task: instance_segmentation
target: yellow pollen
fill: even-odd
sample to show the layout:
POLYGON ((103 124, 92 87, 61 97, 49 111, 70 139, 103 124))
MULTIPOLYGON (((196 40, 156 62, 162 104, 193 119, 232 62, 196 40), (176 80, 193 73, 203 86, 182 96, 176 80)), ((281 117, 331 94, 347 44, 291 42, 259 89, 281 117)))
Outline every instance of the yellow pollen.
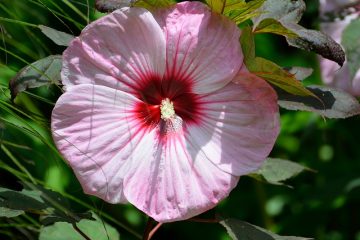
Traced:
POLYGON ((166 120, 174 117, 175 116, 175 112, 173 104, 168 98, 162 100, 160 108, 161 114, 161 119, 166 120))

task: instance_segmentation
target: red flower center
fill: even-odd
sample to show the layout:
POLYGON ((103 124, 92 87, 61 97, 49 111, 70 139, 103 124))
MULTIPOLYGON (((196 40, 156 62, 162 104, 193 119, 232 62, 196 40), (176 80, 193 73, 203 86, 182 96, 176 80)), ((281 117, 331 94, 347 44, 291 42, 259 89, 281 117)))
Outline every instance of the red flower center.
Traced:
POLYGON ((161 116, 161 112, 160 108, 163 100, 168 99, 173 104, 174 110, 176 115, 182 118, 182 120, 188 123, 197 123, 199 120, 199 101, 197 95, 193 93, 192 88, 191 80, 187 79, 165 78, 155 77, 151 77, 138 87, 136 95, 142 102, 137 105, 135 109, 136 117, 142 121, 143 121, 146 126, 155 126, 160 122, 161 116))

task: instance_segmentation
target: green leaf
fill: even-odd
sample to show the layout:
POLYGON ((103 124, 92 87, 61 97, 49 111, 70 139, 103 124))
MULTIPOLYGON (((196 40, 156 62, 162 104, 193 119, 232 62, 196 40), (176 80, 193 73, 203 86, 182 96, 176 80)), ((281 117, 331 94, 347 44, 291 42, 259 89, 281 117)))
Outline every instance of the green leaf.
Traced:
POLYGON ((39 185, 35 185, 31 183, 27 182, 23 182, 24 186, 31 191, 35 192, 40 194, 41 201, 44 202, 47 207, 46 211, 46 215, 43 215, 41 220, 44 225, 48 225, 59 221, 63 222, 74 223, 78 222, 82 219, 86 218, 87 219, 91 219, 91 215, 89 212, 83 213, 76 213, 72 211, 68 200, 59 193, 43 187, 39 185))
POLYGON ((321 55, 325 58, 329 59, 336 62, 341 66, 342 66, 345 60, 345 54, 341 46, 330 37, 318 31, 306 29, 301 26, 297 24, 287 23, 283 25, 294 32, 300 37, 292 38, 286 37, 287 42, 292 46, 308 51, 311 51, 321 55))
POLYGON ((249 71, 258 76, 266 80, 270 83, 290 93, 295 95, 308 96, 313 96, 313 94, 302 85, 302 83, 295 78, 295 75, 288 72, 276 64, 268 60, 259 57, 255 57, 255 45, 253 33, 250 27, 245 27, 240 38, 241 45, 244 56, 244 61, 246 66, 249 71))
POLYGON ((73 223, 79 222, 82 218, 91 219, 91 213, 73 213, 66 198, 64 198, 61 194, 31 183, 24 182, 23 185, 26 187, 21 191, 16 191, 9 189, 4 188, 0 188, 0 207, 8 209, 29 212, 42 215, 43 224, 51 224, 58 221, 73 223))
POLYGON ((306 9, 306 5, 305 5, 304 1, 300 0, 292 1, 294 0, 266 0, 265 3, 258 9, 263 13, 257 17, 253 18, 254 28, 263 20, 271 18, 279 21, 280 22, 289 22, 298 23, 306 9))
MULTIPOLYGON (((226 0, 205 0, 205 1, 211 9, 215 12, 223 14, 225 10, 226 4, 227 6, 226 0)), ((244 0, 240 0, 238 1, 231 1, 235 6, 237 5, 239 7, 243 6, 243 5, 245 1, 244 0)))
POLYGON ((255 0, 246 2, 245 0, 206 0, 205 2, 208 4, 213 11, 223 14, 233 20, 237 24, 239 24, 249 19, 258 15, 260 13, 256 11, 263 4, 265 0, 255 0))
POLYGON ((289 236, 280 236, 267 230, 249 223, 235 219, 226 219, 220 222, 220 224, 224 226, 226 229, 230 237, 234 240, 309 240, 310 238, 297 237, 289 236))
POLYGON ((246 63, 255 59, 255 45, 254 36, 250 27, 248 26, 244 28, 243 27, 242 33, 240 37, 240 42, 244 58, 245 63, 246 63))
MULTIPOLYGON (((77 225, 80 230, 91 239, 98 240, 119 240, 120 236, 116 229, 108 224, 103 222, 97 215, 93 214, 93 216, 96 221, 87 220, 85 219, 80 221, 77 225)), ((73 227, 70 223, 57 222, 54 225, 43 227, 40 232, 39 240, 85 240, 73 227)))
POLYGON ((20 210, 15 210, 3 207, 0 207, 0 217, 5 217, 9 218, 16 217, 22 214, 24 214, 24 211, 20 210))
POLYGON ((272 33, 285 36, 290 38, 294 38, 299 36, 294 32, 284 27, 280 22, 276 20, 271 18, 266 18, 268 19, 263 19, 259 24, 254 31, 254 33, 272 33))
POLYGON ((356 98, 349 94, 341 90, 329 87, 323 86, 308 86, 307 89, 313 93, 317 98, 312 97, 308 96, 298 96, 290 94, 279 89, 275 89, 278 95, 278 102, 280 106, 286 109, 291 110, 298 110, 314 112, 319 114, 325 117, 332 118, 345 118, 360 114, 360 105, 356 98))
POLYGON ((177 3, 175 0, 137 0, 139 1, 134 1, 134 2, 133 6, 147 8, 145 9, 152 10, 153 10, 157 8, 166 7, 170 6, 177 3))
POLYGON ((345 28, 342 34, 342 40, 341 42, 345 49, 346 54, 347 58, 347 63, 349 68, 350 74, 350 78, 353 79, 360 68, 360 19, 355 19, 345 28))
POLYGON ((47 208, 47 205, 42 201, 40 197, 41 193, 39 192, 25 190, 25 189, 20 192, 4 188, 0 188, 0 207, 3 207, 15 210, 30 211, 30 212, 39 211, 43 210, 47 208))
POLYGON ((266 2, 258 9, 264 13, 253 18, 254 27, 255 31, 263 20, 271 18, 279 22, 283 27, 296 34, 298 36, 289 36, 287 32, 281 31, 274 29, 274 33, 284 35, 288 43, 292 46, 308 51, 312 51, 324 57, 336 62, 341 66, 345 60, 345 54, 340 45, 328 36, 318 31, 306 29, 297 24, 301 18, 306 6, 303 0, 299 0, 295 1, 291 0, 284 0, 280 1, 276 0, 266 0, 266 2))
POLYGON ((132 7, 132 6, 145 8, 149 10, 153 10, 160 7, 166 7, 176 3, 176 1, 174 0, 95 0, 95 6, 98 11, 103 12, 111 12, 117 9, 119 9, 125 7, 132 7))
POLYGON ((276 64, 270 61, 260 57, 256 57, 253 61, 248 62, 248 65, 246 65, 251 72, 260 77, 266 80, 270 83, 294 95, 306 96, 310 96, 314 97, 313 93, 304 87, 301 82, 296 79, 294 74, 289 73, 282 68, 276 64))
POLYGON ((17 96, 17 94, 30 88, 34 88, 46 85, 56 84, 60 84, 60 73, 62 65, 62 55, 52 55, 45 58, 39 60, 29 65, 22 68, 16 76, 10 80, 9 86, 11 93, 12 100, 17 96))
POLYGON ((260 12, 255 10, 258 10, 262 5, 265 1, 266 0, 255 0, 244 3, 244 6, 234 8, 230 8, 226 9, 224 14, 234 21, 235 21, 236 25, 246 21, 247 20, 257 16, 261 13, 260 12))
POLYGON ((132 0, 95 0, 95 6, 98 11, 103 12, 111 12, 117 9, 119 9, 123 7, 129 7, 136 1, 132 0))
POLYGON ((296 79, 299 80, 303 80, 312 75, 313 71, 313 69, 312 68, 298 67, 284 67, 283 69, 291 74, 293 74, 296 79))
POLYGON ((249 175, 259 180, 264 180, 269 183, 277 185, 282 185, 283 183, 282 182, 293 177, 294 177, 305 170, 311 170, 297 163, 287 160, 272 158, 268 158, 261 167, 260 169, 249 175))
POLYGON ((74 39, 74 36, 64 32, 56 30, 52 28, 42 25, 38 25, 39 28, 43 33, 45 35, 55 43, 60 46, 69 46, 70 42, 74 39))

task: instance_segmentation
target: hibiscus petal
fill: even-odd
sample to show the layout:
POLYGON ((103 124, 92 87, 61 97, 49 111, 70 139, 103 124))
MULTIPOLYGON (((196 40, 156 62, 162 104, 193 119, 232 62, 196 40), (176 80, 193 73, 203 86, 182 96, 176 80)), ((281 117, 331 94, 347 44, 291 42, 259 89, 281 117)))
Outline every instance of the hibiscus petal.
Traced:
POLYGON ((131 88, 137 87, 140 82, 157 75, 162 76, 165 70, 165 38, 161 29, 153 17, 151 13, 144 9, 138 8, 123 8, 105 16, 87 26, 78 37, 73 40, 68 48, 64 52, 63 59, 62 80, 64 85, 72 85, 88 83, 106 86, 127 91, 131 88))
POLYGON ((247 174, 255 170, 261 165, 272 149, 279 131, 279 126, 277 97, 274 91, 264 80, 260 79, 255 76, 250 78, 248 73, 243 75, 239 74, 235 79, 237 84, 231 83, 220 90, 204 96, 200 99, 201 111, 201 120, 199 124, 188 126, 186 137, 189 146, 196 146, 202 150, 199 152, 190 151, 193 159, 198 162, 198 158, 203 159, 203 155, 221 169, 227 172, 238 176, 247 174))
POLYGON ((126 202, 123 192, 123 179, 127 171, 125 161, 130 161, 134 150, 143 140, 144 131, 139 120, 134 117, 132 110, 139 100, 131 95, 124 92, 103 86, 87 84, 83 84, 71 87, 59 99, 52 113, 52 129, 53 137, 57 147, 62 154, 73 169, 83 188, 86 193, 97 196, 111 203, 126 202))
POLYGON ((171 8, 160 10, 154 14, 155 17, 164 30, 166 38, 166 72, 167 78, 177 78, 194 83, 194 93, 208 93, 216 90, 224 86, 229 83, 238 71, 242 64, 243 56, 240 47, 239 41, 240 31, 235 23, 217 13, 211 12, 207 6, 199 2, 185 2, 177 4, 171 8))
POLYGON ((143 152, 143 157, 133 161, 133 165, 124 180, 124 193, 129 202, 159 222, 167 222, 187 219, 213 208, 221 200, 228 196, 229 192, 236 186, 239 178, 225 172, 221 170, 208 160, 205 154, 195 145, 191 152, 200 151, 197 159, 192 158, 187 147, 186 138, 182 127, 176 129, 176 133, 172 132, 165 136, 161 136, 157 139, 156 144, 143 144, 138 147, 143 152))

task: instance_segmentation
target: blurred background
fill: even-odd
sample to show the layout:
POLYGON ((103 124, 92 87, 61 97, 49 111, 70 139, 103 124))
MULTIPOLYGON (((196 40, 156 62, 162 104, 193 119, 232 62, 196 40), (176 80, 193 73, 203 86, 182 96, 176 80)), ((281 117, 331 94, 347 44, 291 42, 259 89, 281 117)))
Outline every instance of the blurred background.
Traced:
MULTIPOLYGON (((51 110, 62 91, 56 86, 46 86, 19 94, 14 104, 11 103, 8 87, 9 80, 23 67, 32 62, 52 54, 61 54, 65 47, 59 47, 42 34, 40 30, 32 25, 42 24, 77 36, 89 20, 94 20, 103 14, 94 11, 94 0, 61 0, 0 0, 0 7, 0 160, 0 186, 18 190, 22 189, 19 181, 29 175, 43 182, 45 186, 73 198, 71 205, 79 211, 89 210, 80 201, 90 205, 98 213, 110 214, 114 221, 102 218, 118 230, 122 239, 138 239, 120 225, 124 225, 141 235, 148 219, 132 205, 110 205, 96 198, 85 196, 77 180, 53 147, 49 127, 51 110)), ((283 235, 301 236, 327 240, 360 240, 360 116, 344 120, 329 120, 312 113, 281 110, 281 133, 270 156, 295 161, 317 171, 303 173, 287 182, 291 187, 269 185, 244 176, 228 198, 215 209, 205 215, 217 214, 223 217, 237 218, 265 228, 283 235)), ((257 55, 271 60, 282 66, 299 66, 313 68, 315 72, 303 82, 307 84, 321 84, 321 80, 318 60, 315 54, 288 47, 284 38, 268 34, 257 34, 256 39, 257 55)), ((223 240, 230 239, 221 225, 210 223, 198 223, 186 221, 163 225, 152 239, 208 239, 223 240)), ((38 215, 30 215, 10 219, 0 218, 0 239, 37 239, 38 215)), ((307 2, 307 10, 300 24, 306 27, 318 29, 319 23, 318 11, 319 3, 313 0, 307 2)))

